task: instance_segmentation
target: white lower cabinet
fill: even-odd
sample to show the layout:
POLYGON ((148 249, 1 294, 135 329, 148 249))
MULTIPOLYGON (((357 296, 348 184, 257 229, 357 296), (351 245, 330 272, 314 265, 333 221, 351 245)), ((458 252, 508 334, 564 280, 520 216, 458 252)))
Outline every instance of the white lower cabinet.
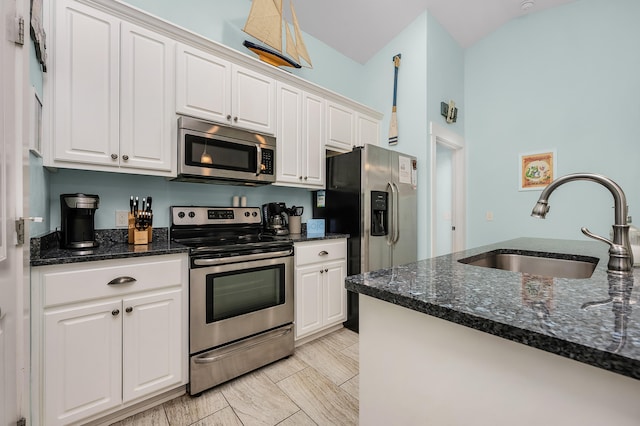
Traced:
POLYGON ((32 329, 34 424, 49 425, 63 425, 90 421, 142 401, 147 398, 183 385, 187 383, 187 325, 186 290, 188 266, 186 256, 181 254, 117 260, 38 267, 32 270, 32 281, 34 305, 32 329))
POLYGON ((295 243, 295 260, 296 264, 295 281, 295 336, 296 340, 341 323, 346 320, 346 291, 345 287, 346 267, 346 239, 327 240, 295 243))

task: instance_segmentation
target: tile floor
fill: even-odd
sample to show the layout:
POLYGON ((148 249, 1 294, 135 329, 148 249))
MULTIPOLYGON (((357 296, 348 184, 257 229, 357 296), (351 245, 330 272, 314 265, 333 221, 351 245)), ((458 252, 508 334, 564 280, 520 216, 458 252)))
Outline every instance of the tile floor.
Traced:
POLYGON ((358 421, 359 368, 358 357, 358 334, 343 328, 296 348, 294 355, 228 382, 203 393, 200 397, 183 396, 114 424, 118 426, 141 425, 167 426, 250 425, 357 425, 358 421))

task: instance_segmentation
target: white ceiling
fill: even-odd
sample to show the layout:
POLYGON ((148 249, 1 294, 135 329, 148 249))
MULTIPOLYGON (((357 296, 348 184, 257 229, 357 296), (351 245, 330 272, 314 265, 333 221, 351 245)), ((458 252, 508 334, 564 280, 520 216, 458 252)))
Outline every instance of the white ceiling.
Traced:
POLYGON ((301 29, 357 62, 364 64, 378 51, 382 48, 428 8, 431 14, 452 36, 465 49, 513 18, 570 2, 575 0, 295 0, 294 3, 301 29), (534 3, 528 10, 523 10, 522 3, 534 3))

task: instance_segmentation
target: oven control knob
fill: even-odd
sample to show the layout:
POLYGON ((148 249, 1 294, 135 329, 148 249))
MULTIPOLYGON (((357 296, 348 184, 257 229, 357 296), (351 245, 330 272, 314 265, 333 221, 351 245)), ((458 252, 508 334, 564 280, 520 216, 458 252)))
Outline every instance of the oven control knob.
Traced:
POLYGON ((185 213, 181 211, 181 212, 178 213, 178 217, 182 219, 183 218, 185 217, 185 213))
POLYGON ((188 213, 188 215, 190 218, 194 218, 195 216, 195 212, 192 211, 188 213))
POLYGON ((246 217, 249 217, 250 215, 250 211, 249 213, 248 211, 244 213, 245 218, 246 217))
POLYGON ((253 217, 257 217, 258 213, 254 211, 252 214, 253 217))

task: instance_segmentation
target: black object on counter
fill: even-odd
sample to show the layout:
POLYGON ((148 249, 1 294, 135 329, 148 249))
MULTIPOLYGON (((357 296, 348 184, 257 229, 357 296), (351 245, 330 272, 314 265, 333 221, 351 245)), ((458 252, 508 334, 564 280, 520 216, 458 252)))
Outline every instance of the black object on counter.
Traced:
POLYGON ((99 245, 95 238, 95 227, 94 222, 95 212, 98 208, 99 204, 99 195, 94 195, 78 193, 74 194, 60 194, 61 218, 61 231, 60 248, 67 248, 72 249, 97 247, 99 245))

